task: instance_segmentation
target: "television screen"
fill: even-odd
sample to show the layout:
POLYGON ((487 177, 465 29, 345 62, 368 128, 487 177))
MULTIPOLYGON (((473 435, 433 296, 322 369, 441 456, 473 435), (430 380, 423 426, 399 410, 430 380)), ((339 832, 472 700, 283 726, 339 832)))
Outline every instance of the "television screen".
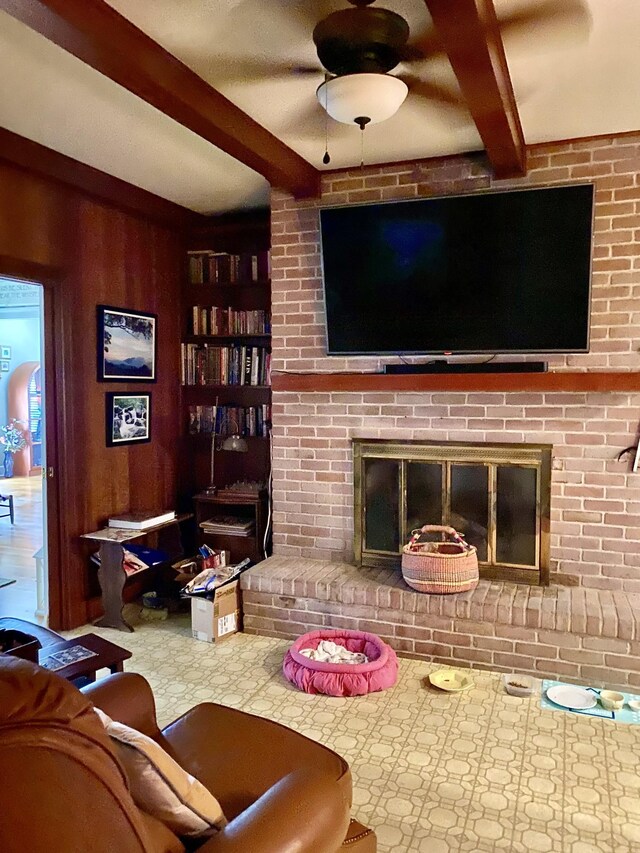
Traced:
POLYGON ((525 353, 578 352, 588 351, 593 208, 593 184, 565 186, 321 209, 320 214, 323 273, 329 355, 362 354, 525 353))

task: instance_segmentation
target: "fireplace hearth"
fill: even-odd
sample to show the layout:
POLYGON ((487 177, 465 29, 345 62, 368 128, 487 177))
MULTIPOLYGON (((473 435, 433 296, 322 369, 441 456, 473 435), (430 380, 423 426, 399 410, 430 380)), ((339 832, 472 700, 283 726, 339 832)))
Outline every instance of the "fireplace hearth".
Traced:
POLYGON ((394 567, 400 565, 401 550, 413 530, 427 524, 450 524, 477 548, 481 577, 546 585, 549 578, 549 525, 552 445, 409 441, 374 439, 353 439, 354 476, 354 551, 357 564, 370 567, 394 567))

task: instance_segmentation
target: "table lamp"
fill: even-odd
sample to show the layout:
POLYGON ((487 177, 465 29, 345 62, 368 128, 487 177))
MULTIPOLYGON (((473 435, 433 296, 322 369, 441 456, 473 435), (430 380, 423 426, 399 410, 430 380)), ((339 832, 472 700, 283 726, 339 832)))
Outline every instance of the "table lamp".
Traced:
POLYGON ((248 445, 245 438, 240 436, 238 424, 232 419, 230 419, 235 426, 235 430, 217 445, 216 441, 217 437, 214 431, 212 435, 210 461, 210 484, 204 492, 208 495, 214 495, 217 490, 215 483, 215 458, 216 450, 246 453, 248 450, 248 445))

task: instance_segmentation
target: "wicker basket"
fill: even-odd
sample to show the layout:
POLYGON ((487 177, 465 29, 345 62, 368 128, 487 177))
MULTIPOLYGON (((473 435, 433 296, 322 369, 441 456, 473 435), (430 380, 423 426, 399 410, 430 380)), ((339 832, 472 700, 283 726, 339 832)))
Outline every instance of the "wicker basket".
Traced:
POLYGON ((450 594, 472 590, 477 586, 479 577, 476 547, 470 545, 452 527, 437 525, 426 525, 420 529, 413 531, 411 541, 403 547, 401 568, 404 580, 411 587, 417 591, 432 594, 450 594), (442 534, 442 542, 419 542, 420 535, 430 532, 438 532, 442 534))

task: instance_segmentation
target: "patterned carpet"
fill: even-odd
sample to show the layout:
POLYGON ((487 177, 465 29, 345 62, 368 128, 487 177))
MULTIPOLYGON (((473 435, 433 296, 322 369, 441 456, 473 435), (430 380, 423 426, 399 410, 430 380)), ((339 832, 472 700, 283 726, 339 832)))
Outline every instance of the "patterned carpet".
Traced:
MULTIPOLYGON (((134 635, 86 626, 69 636, 93 631, 134 652, 126 667, 142 674, 152 683, 161 724, 165 724, 200 701, 216 701, 276 720, 328 745, 350 761, 354 779, 354 815, 377 831, 380 853, 446 853, 450 851, 536 851, 554 853, 604 853, 640 850, 640 726, 628 726, 572 714, 540 710, 538 696, 521 700, 504 694, 499 674, 473 672, 475 686, 464 694, 448 695, 423 687, 422 678, 437 666, 416 660, 401 660, 399 681, 393 689, 365 697, 345 699, 305 695, 284 681, 280 669, 287 641, 239 634, 217 646, 192 640, 188 617, 180 616, 161 622, 137 622, 134 635)), ((139 608, 128 608, 127 618, 135 618, 139 608)))

